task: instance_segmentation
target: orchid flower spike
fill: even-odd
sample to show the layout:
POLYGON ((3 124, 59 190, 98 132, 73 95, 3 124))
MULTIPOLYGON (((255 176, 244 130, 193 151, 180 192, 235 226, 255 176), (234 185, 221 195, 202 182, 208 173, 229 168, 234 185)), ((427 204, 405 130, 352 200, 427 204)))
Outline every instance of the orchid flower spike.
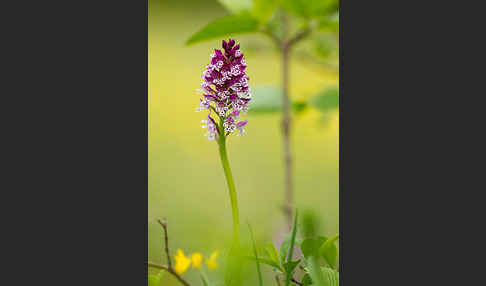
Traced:
POLYGON ((206 120, 202 120, 203 125, 202 127, 207 129, 206 137, 210 140, 216 140, 222 131, 225 137, 237 131, 239 136, 245 133, 244 127, 247 123, 247 120, 240 120, 240 115, 248 112, 248 104, 251 99, 250 90, 248 84, 249 78, 245 72, 247 66, 243 54, 240 50, 240 45, 231 39, 227 42, 223 40, 222 44, 223 50, 216 49, 211 56, 211 61, 203 73, 200 93, 202 93, 202 97, 200 100, 200 106, 196 111, 208 110, 209 112, 206 120), (212 111, 216 114, 223 126, 218 125, 212 115, 212 111))

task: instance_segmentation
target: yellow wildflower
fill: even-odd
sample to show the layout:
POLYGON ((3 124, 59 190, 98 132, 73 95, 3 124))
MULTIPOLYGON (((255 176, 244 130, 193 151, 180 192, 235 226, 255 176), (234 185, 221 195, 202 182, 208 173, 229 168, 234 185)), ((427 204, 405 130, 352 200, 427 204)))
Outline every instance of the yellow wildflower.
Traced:
POLYGON ((193 268, 201 269, 201 262, 203 258, 201 254, 202 253, 197 252, 192 254, 192 264, 193 268))
POLYGON ((175 260, 175 270, 177 274, 181 274, 185 272, 189 267, 191 263, 191 260, 185 256, 183 251, 180 249, 178 249, 177 252, 178 253, 174 256, 175 260))
POLYGON ((217 264, 216 259, 219 253, 216 249, 211 255, 209 259, 206 259, 206 263, 208 268, 212 270, 218 268, 218 262, 217 264))

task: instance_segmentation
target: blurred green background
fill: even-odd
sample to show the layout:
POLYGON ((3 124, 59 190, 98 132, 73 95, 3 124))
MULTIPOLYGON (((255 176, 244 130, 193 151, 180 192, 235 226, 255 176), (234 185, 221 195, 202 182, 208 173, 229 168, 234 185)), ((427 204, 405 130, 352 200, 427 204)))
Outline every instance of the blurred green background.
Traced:
MULTIPOLYGON (((206 255, 216 249, 223 251, 232 235, 232 223, 228 192, 218 153, 217 144, 213 141, 208 141, 200 124, 205 114, 194 111, 199 105, 199 97, 196 91, 200 85, 200 77, 214 48, 220 48, 221 39, 185 47, 185 41, 194 33, 211 20, 229 13, 216 1, 181 1, 149 0, 148 53, 149 158, 148 219, 148 259, 154 262, 164 263, 162 230, 156 219, 166 217, 169 225, 170 247, 173 255, 178 247, 188 254, 198 251, 206 255)), ((239 203, 243 244, 248 240, 247 222, 251 224, 258 244, 277 240, 286 229, 284 216, 280 209, 284 199, 283 186, 283 163, 279 113, 267 114, 248 114, 247 135, 241 137, 231 136, 228 143, 229 160, 234 174, 239 203)), ((292 138, 295 176, 295 206, 302 211, 313 211, 319 216, 321 234, 328 235, 339 233, 338 168, 339 125, 337 110, 324 115, 312 108, 294 117, 292 138)), ((235 39, 241 43, 241 50, 245 55, 252 89, 257 86, 280 85, 280 58, 269 40, 260 35, 234 35, 235 39)), ((295 100, 307 99, 327 87, 335 87, 338 83, 338 70, 307 61, 303 57, 293 56, 290 69, 291 80, 290 85, 291 97, 295 100)), ((189 271, 184 276, 200 285, 197 274, 189 271)), ((178 285, 167 274, 165 280, 167 285, 178 285)), ((263 267, 264 276, 270 275, 269 269, 263 267)))

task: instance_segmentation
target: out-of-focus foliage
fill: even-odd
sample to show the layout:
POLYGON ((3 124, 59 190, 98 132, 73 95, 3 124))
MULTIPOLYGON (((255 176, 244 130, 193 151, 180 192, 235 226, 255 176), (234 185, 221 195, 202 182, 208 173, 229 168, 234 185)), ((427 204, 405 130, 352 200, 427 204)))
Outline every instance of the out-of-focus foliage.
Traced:
POLYGON ((339 13, 335 13, 327 16, 326 16, 320 20, 318 25, 318 29, 322 31, 326 31, 336 33, 340 32, 339 31, 339 13))
MULTIPOLYGON (((292 227, 292 232, 289 247, 286 263, 284 264, 284 268, 286 272, 286 281, 285 285, 288 286, 290 285, 290 281, 295 269, 300 262, 300 259, 295 261, 291 260, 293 259, 294 248, 296 239, 297 230, 298 212, 296 211, 295 213, 293 226, 292 227)), ((283 243, 281 247, 282 249, 283 247, 283 243)))
POLYGON ((318 214, 312 210, 307 209, 302 212, 301 219, 301 232, 304 237, 313 237, 320 233, 320 220, 318 214))
MULTIPOLYGON (((336 269, 338 256, 336 244, 339 234, 329 238, 324 236, 312 237, 308 237, 303 240, 297 238, 297 214, 294 218, 294 223, 291 234, 289 234, 281 245, 280 256, 278 256, 277 251, 270 242, 266 249, 268 257, 259 258, 259 260, 265 264, 272 266, 273 271, 278 275, 285 274, 285 285, 289 285, 297 269, 301 269, 304 271, 300 283, 303 285, 326 286, 339 286, 339 274, 336 269), (302 255, 299 259, 294 260, 293 256, 294 248, 300 247, 302 255), (321 265, 320 260, 324 260, 327 265, 321 265)), ((253 256, 249 258, 255 259, 253 256)))
POLYGON ((324 285, 329 286, 338 286, 339 284, 339 273, 333 269, 332 269, 325 267, 321 267, 321 271, 323 274, 324 281, 324 285))
POLYGON ((337 52, 338 46, 337 39, 336 39, 330 35, 325 33, 320 33, 314 37, 313 38, 313 49, 316 55, 317 56, 324 59, 328 58, 332 56, 337 56, 337 52))
POLYGON ((337 250, 335 243, 335 242, 339 237, 339 235, 335 235, 335 236, 325 240, 325 242, 321 245, 319 249, 319 253, 326 261, 331 268, 336 268, 338 255, 337 250))
MULTIPOLYGON (((250 108, 249 112, 253 114, 266 114, 280 112, 282 108, 282 101, 281 99, 282 93, 280 88, 273 86, 260 86, 253 89, 252 93, 253 95, 253 100, 249 103, 250 108)), ((295 113, 299 114, 305 111, 310 106, 318 110, 323 113, 333 110, 336 110, 339 106, 339 91, 335 88, 329 88, 331 89, 326 89, 320 92, 309 100, 308 101, 302 100, 297 101, 292 104, 292 108, 295 113)))
POLYGON ((236 13, 240 12, 244 10, 248 11, 251 10, 252 6, 252 0, 218 0, 227 10, 231 12, 236 13))
POLYGON ((334 88, 330 88, 332 89, 327 89, 322 91, 310 100, 310 105, 319 110, 322 112, 326 112, 332 109, 337 109, 339 106, 339 93, 338 89, 334 88))
POLYGON ((281 89, 274 86, 260 86, 252 89, 252 100, 249 104, 249 112, 254 113, 268 113, 277 112, 281 111, 282 107, 282 103, 281 96, 282 98, 282 93, 281 89))
POLYGON ((252 14, 258 19, 260 23, 266 23, 272 16, 275 12, 276 8, 278 4, 278 0, 254 0, 253 5, 252 14))
POLYGON ((217 19, 211 22, 204 27, 192 36, 185 44, 192 44, 203 41, 225 36, 229 35, 253 32, 257 30, 258 25, 258 21, 252 17, 250 13, 246 11, 239 12, 241 13, 231 15, 217 19))
POLYGON ((283 7, 289 12, 297 16, 300 16, 306 18, 317 18, 321 17, 326 14, 337 10, 339 1, 335 0, 281 0, 283 7))
POLYGON ((165 272, 162 270, 161 270, 156 274, 149 274, 148 277, 148 286, 160 286, 161 284, 162 277, 163 277, 165 272))
POLYGON ((257 275, 258 273, 259 286, 263 286, 263 281, 260 266, 256 245, 252 229, 251 228, 250 224, 248 224, 250 235, 252 243, 253 251, 256 263, 257 275))

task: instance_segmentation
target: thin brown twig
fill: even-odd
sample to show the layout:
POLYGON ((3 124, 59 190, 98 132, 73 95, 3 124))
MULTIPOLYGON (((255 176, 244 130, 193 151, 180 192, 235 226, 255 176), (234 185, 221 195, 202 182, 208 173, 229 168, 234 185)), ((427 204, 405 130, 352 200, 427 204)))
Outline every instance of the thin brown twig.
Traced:
POLYGON ((164 270, 171 274, 183 284, 186 286, 190 286, 191 285, 172 269, 167 267, 167 266, 156 264, 151 262, 147 262, 147 265, 151 267, 157 268, 163 270, 164 270))
POLYGON ((295 34, 290 40, 288 40, 287 44, 289 47, 294 45, 294 44, 298 42, 309 35, 311 33, 311 29, 307 28, 305 29, 304 29, 295 34))
POLYGON ((292 277, 291 280, 293 282, 298 285, 302 286, 303 284, 292 277))
POLYGON ((278 286, 280 286, 280 281, 278 275, 276 275, 275 278, 276 281, 278 286))
POLYGON ((165 250, 168 265, 169 269, 172 269, 171 258, 169 251, 168 242, 167 222, 167 220, 164 218, 162 222, 160 219, 157 220, 159 224, 163 227, 164 231, 165 250))
POLYGON ((262 33, 268 36, 274 41, 275 45, 279 48, 281 45, 281 40, 273 33, 267 29, 264 29, 260 31, 262 32, 262 33))
MULTIPOLYGON (((294 283, 298 285, 302 286, 303 284, 292 277, 291 280, 294 283)), ((275 278, 276 281, 278 286, 282 285, 280 283, 280 281, 278 275, 276 275, 275 278)))
POLYGON ((157 220, 158 222, 162 227, 164 231, 165 253, 167 257, 167 260, 168 266, 158 264, 150 262, 146 262, 146 264, 150 267, 152 267, 167 271, 169 273, 172 275, 184 285, 186 286, 190 286, 190 284, 185 280, 176 272, 172 266, 171 259, 169 251, 168 243, 168 239, 167 222, 165 218, 162 220, 157 220))
POLYGON ((281 50, 282 67, 282 116, 281 120, 283 152, 283 157, 285 169, 284 177, 285 195, 285 200, 284 211, 286 215, 288 228, 291 229, 292 223, 293 188, 293 181, 291 145, 291 120, 292 122, 290 107, 289 84, 289 79, 290 49, 289 40, 286 40, 288 32, 288 19, 286 13, 282 13, 282 23, 283 39, 286 39, 281 43, 280 52, 281 50))

